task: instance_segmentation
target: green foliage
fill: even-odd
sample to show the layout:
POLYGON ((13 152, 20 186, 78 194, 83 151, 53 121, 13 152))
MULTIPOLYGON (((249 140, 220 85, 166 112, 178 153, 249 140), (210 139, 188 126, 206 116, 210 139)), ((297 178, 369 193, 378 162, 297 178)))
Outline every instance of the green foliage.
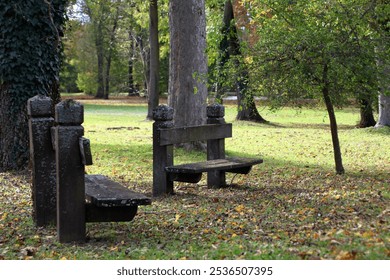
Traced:
POLYGON ((49 1, 41 0, 7 0, 0 3, 0 23, 1 29, 0 52, 0 83, 2 88, 6 88, 17 108, 26 102, 27 98, 39 94, 50 95, 58 83, 58 75, 60 67, 60 60, 59 53, 61 49, 60 38, 62 34, 62 27, 65 21, 64 12, 66 0, 53 0, 49 1))
POLYGON ((253 57, 253 63, 251 69, 257 82, 257 90, 263 95, 275 98, 283 103, 287 100, 317 96, 325 85, 329 86, 330 92, 333 102, 340 105, 349 97, 361 94, 376 94, 377 84, 377 70, 375 58, 375 42, 371 37, 375 31, 368 25, 374 12, 368 1, 315 1, 262 1, 258 0, 257 8, 252 10, 254 20, 258 26, 259 39, 253 57))
MULTIPOLYGON (((98 66, 96 40, 99 32, 101 36, 101 44, 104 54, 104 68, 110 50, 111 53, 110 86, 111 93, 128 91, 128 80, 129 62, 133 63, 133 77, 135 86, 142 91, 147 82, 148 68, 149 36, 148 32, 149 24, 149 1, 134 0, 130 1, 109 1, 105 0, 93 1, 86 0, 79 2, 79 8, 83 16, 73 17, 66 33, 65 44, 65 57, 74 64, 77 75, 77 85, 84 93, 95 94, 98 87, 98 66), (116 31, 113 37, 111 32, 117 9, 119 14, 116 31)), ((168 20, 168 1, 158 1, 159 8, 160 50, 161 65, 160 90, 167 91, 168 84, 168 61, 169 43, 168 20)), ((67 73, 63 70, 63 79, 67 73)), ((69 14, 74 14, 74 11, 70 10, 69 14)))

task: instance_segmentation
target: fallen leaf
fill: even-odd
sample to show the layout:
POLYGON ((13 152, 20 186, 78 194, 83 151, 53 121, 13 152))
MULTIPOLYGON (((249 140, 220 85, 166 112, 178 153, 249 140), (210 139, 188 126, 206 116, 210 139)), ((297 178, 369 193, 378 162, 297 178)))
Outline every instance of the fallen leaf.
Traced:
POLYGON ((356 256, 357 253, 353 251, 352 252, 344 251, 340 251, 336 257, 336 260, 353 260, 357 257, 356 256))

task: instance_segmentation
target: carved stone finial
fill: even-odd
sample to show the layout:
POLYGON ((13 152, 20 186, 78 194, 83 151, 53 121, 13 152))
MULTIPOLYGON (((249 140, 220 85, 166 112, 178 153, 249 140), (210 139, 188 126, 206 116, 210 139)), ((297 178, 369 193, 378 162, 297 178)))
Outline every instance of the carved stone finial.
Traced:
POLYGON ((225 114, 225 109, 223 105, 219 104, 213 104, 208 106, 207 107, 207 117, 210 118, 223 118, 225 114))
POLYGON ((80 125, 83 123, 84 119, 84 109, 82 104, 73 100, 69 99, 71 100, 66 100, 59 103, 55 106, 55 122, 59 124, 66 125, 80 125))
POLYGON ((153 119, 156 121, 169 121, 173 120, 173 116, 174 112, 173 108, 170 107, 166 105, 160 105, 154 109, 153 112, 153 119))
POLYGON ((53 103, 50 97, 42 95, 37 95, 27 100, 27 112, 29 116, 36 117, 52 117, 53 115, 53 103))

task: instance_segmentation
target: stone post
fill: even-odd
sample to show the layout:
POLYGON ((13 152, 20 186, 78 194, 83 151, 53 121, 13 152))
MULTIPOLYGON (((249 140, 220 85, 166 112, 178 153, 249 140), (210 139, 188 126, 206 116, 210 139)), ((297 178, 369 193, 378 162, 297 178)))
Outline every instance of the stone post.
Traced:
MULTIPOLYGON (((225 159, 225 139, 217 139, 213 140, 207 140, 207 160, 221 159, 225 159)), ((224 113, 225 115, 224 106, 218 104, 208 105, 206 110, 207 114, 207 124, 225 124, 224 113)), ((226 185, 226 177, 225 172, 219 171, 209 171, 207 177, 207 183, 209 187, 221 187, 226 185)))
POLYGON ((82 161, 79 142, 85 131, 81 125, 83 122, 83 106, 79 103, 72 100, 66 100, 56 105, 55 110, 55 121, 57 125, 54 129, 55 146, 56 154, 57 188, 57 231, 60 242, 85 242, 85 183, 84 179, 85 173, 85 167, 82 161))
POLYGON ((173 145, 161 146, 159 142, 160 136, 159 130, 166 128, 173 128, 173 108, 165 105, 161 105, 153 110, 153 118, 155 122, 153 124, 153 196, 155 197, 160 196, 166 194, 173 194, 173 181, 170 181, 164 167, 173 165, 173 145))
POLYGON ((37 226, 44 226, 56 223, 56 180, 55 153, 53 149, 50 130, 54 123, 53 112, 53 102, 48 96, 38 95, 29 99, 27 103, 27 109, 29 120, 29 135, 30 157, 30 161, 32 173, 32 189, 33 217, 34 221, 37 226))

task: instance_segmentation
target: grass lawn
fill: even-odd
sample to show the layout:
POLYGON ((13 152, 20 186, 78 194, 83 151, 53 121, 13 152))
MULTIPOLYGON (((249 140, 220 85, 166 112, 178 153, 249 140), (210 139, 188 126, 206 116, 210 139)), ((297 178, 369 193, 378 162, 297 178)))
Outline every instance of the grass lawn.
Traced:
MULTIPOLYGON (((221 189, 208 189, 204 179, 198 184, 175 183, 176 195, 154 199, 152 205, 140 208, 137 216, 131 223, 104 223, 87 225, 88 242, 84 244, 61 244, 56 240, 56 228, 35 228, 31 217, 30 176, 27 171, 14 173, 0 173, 0 259, 390 259, 390 129, 355 129, 360 114, 357 110, 348 108, 336 112, 338 122, 341 146, 346 175, 335 175, 332 147, 327 115, 324 109, 303 109, 298 112, 294 109, 286 108, 280 111, 272 112, 265 108, 260 112, 271 124, 261 124, 235 121, 236 107, 229 105, 226 110, 226 120, 233 123, 233 138, 226 140, 227 154, 264 158, 264 163, 255 167, 248 175, 227 175, 229 187, 221 189)), ((95 100, 82 100, 85 104, 85 136, 91 139, 94 165, 87 168, 87 172, 104 174, 117 180, 132 189, 151 195, 152 181, 152 122, 145 121, 147 109, 144 104, 124 104, 114 101, 101 102, 97 105, 95 100)), ((206 156, 202 153, 177 150, 176 162, 201 160, 206 156)))

